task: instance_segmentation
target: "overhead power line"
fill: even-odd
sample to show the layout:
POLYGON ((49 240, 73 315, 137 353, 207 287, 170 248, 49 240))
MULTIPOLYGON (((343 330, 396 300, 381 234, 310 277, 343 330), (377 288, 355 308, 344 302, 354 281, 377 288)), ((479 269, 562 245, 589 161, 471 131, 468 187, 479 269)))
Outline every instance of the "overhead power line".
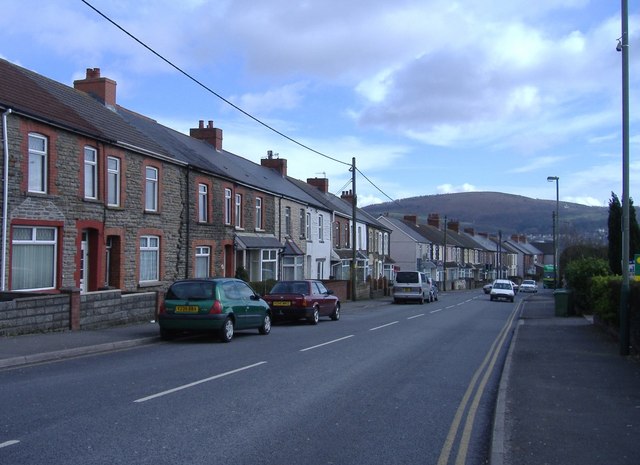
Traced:
MULTIPOLYGON (((167 64, 192 81, 222 101, 262 126, 295 144, 318 155, 338 163, 351 167, 351 164, 340 160, 315 149, 287 135, 256 117, 224 97, 181 68, 139 39, 121 26, 86 0, 80 0, 86 5, 107 21, 167 64)), ((358 169, 356 169, 370 184, 391 201, 395 201, 383 191, 358 169)))

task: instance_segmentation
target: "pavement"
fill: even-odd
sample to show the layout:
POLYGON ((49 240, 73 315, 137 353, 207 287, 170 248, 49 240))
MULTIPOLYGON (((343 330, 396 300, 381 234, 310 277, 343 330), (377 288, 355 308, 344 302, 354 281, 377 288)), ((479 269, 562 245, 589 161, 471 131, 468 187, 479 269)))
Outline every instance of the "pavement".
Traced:
MULTIPOLYGON (((637 465, 640 461, 640 361, 636 358, 619 356, 619 345, 614 337, 585 317, 555 317, 553 294, 547 291, 525 297, 508 351, 500 382, 495 414, 490 461, 490 465, 637 465)), ((0 338, 0 370, 80 356, 130 348, 160 342, 155 321, 99 330, 71 331, 0 338)), ((365 310, 376 301, 343 302, 343 312, 365 310)))

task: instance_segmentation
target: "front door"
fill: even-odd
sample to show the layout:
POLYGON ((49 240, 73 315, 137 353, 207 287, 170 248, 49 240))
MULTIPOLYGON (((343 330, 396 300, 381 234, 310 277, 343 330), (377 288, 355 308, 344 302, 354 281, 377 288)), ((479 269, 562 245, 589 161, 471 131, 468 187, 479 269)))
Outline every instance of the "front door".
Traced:
POLYGON ((86 230, 82 232, 81 248, 80 259, 80 288, 82 293, 86 293, 88 291, 89 271, 89 240, 88 233, 86 230))

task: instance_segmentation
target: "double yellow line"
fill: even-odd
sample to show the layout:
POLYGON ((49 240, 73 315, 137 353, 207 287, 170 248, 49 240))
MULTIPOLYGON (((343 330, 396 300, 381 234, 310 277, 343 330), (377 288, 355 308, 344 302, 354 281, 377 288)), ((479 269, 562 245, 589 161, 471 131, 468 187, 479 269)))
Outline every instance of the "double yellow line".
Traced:
POLYGON ((519 301, 501 331, 496 338, 482 363, 475 373, 457 410, 445 441, 437 465, 447 465, 464 416, 466 410, 466 418, 459 442, 455 465, 465 465, 475 418, 480 401, 485 391, 489 379, 494 369, 498 357, 504 345, 514 320, 522 305, 523 301, 519 301), (475 390, 475 395, 468 410, 467 406, 475 390), (484 376, 479 380, 484 371, 484 376))

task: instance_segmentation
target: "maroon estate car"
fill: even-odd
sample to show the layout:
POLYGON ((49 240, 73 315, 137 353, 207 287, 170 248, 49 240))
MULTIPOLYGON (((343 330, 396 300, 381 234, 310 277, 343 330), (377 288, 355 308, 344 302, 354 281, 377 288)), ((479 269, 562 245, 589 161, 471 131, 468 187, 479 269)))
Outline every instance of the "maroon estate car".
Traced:
POLYGON ((294 281, 281 281, 275 284, 271 291, 263 297, 272 310, 273 319, 298 319, 305 318, 313 325, 317 324, 320 316, 328 316, 335 321, 340 318, 340 304, 339 300, 332 291, 327 289, 321 281, 313 280, 298 280, 294 281))

